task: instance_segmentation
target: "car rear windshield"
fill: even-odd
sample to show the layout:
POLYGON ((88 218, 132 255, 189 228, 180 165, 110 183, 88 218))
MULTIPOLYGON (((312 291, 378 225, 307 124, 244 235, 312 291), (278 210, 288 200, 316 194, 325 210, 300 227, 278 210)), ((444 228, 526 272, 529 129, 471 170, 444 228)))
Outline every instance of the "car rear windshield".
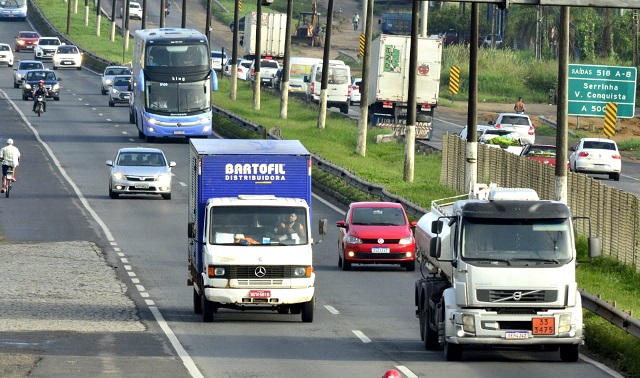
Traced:
POLYGON ((261 62, 261 67, 270 68, 275 68, 277 69, 279 67, 277 62, 275 61, 267 60, 261 62))
POLYGON ((528 118, 524 117, 508 116, 504 116, 501 121, 502 124, 526 125, 529 125, 529 121, 528 118))
POLYGON ((616 146, 615 144, 610 142, 594 141, 585 141, 583 147, 583 148, 588 149, 593 149, 612 150, 616 151, 616 146))

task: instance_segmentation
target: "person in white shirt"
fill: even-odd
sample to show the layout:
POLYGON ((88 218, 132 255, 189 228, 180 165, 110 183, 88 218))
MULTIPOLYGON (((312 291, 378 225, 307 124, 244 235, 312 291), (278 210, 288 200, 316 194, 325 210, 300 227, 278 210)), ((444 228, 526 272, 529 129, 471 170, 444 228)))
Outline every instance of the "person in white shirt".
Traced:
POLYGON ((13 167, 13 181, 16 181, 15 176, 16 167, 19 165, 20 157, 20 153, 18 148, 13 145, 13 139, 9 138, 6 142, 7 145, 0 150, 0 161, 2 165, 2 185, 1 192, 4 193, 7 184, 6 179, 6 175, 9 167, 13 167))

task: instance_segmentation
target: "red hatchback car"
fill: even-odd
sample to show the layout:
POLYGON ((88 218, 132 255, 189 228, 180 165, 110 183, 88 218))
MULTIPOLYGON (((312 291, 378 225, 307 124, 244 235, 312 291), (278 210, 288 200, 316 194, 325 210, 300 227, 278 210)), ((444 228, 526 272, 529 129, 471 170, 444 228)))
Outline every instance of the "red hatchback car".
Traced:
POLYGON ((407 215, 401 204, 389 202, 355 202, 350 205, 345 220, 336 222, 340 232, 338 243, 338 266, 346 271, 351 269, 352 264, 398 264, 410 271, 414 271, 416 266, 415 255, 416 246, 412 230, 416 227, 417 222, 409 222, 407 215))
POLYGON ((33 50, 38 41, 40 36, 37 32, 33 31, 19 31, 16 37, 15 46, 14 51, 18 52, 22 50, 33 50))

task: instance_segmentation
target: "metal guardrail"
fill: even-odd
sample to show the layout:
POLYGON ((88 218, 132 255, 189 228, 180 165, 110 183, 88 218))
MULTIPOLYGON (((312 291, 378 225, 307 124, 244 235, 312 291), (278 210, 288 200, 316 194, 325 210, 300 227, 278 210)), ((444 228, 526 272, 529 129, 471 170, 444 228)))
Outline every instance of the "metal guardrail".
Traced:
MULTIPOLYGON (((377 197, 384 201, 401 203, 409 214, 419 219, 429 211, 403 198, 390 193, 382 186, 363 180, 347 170, 312 154, 312 160, 315 167, 321 170, 341 179, 347 184, 356 188, 363 192, 377 197)), ((607 320, 614 325, 640 339, 640 320, 623 311, 594 295, 590 294, 583 290, 579 290, 582 298, 583 308, 587 309, 607 320)), ((240 117, 220 107, 213 105, 213 112, 233 122, 238 126, 257 133, 265 138, 274 139, 281 139, 277 127, 267 132, 265 127, 240 117)))

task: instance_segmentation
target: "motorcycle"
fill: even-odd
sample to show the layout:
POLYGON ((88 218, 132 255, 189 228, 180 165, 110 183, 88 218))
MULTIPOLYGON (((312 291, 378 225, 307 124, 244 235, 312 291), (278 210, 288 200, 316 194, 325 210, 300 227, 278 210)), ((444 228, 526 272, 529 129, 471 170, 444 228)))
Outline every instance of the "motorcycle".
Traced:
POLYGON ((42 95, 37 95, 36 98, 37 103, 35 109, 35 111, 38 115, 39 118, 41 115, 44 111, 44 96, 42 95))
POLYGON ((12 189, 13 177, 13 169, 12 167, 8 167, 6 174, 6 182, 5 195, 8 199, 9 198, 11 189, 12 189))

